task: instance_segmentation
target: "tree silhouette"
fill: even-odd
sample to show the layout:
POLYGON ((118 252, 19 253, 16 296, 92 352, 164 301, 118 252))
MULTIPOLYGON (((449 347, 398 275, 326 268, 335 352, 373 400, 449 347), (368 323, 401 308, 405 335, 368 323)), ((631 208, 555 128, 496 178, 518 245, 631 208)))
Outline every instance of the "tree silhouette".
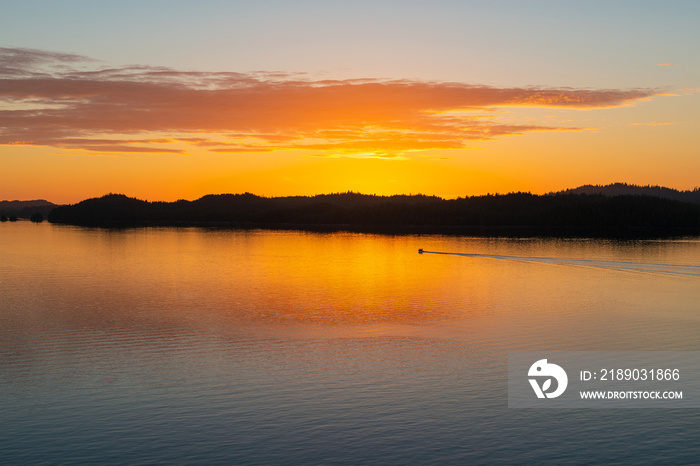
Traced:
POLYGON ((682 229, 700 231, 700 205, 660 197, 628 195, 613 196, 578 194, 534 195, 530 193, 516 193, 470 197, 447 200, 431 196, 373 196, 349 192, 325 195, 268 198, 247 194, 208 195, 194 201, 148 202, 117 194, 86 200, 75 205, 56 207, 49 215, 49 222, 92 226, 115 227, 158 225, 216 225, 238 227, 313 229, 340 229, 364 231, 490 233, 507 232, 537 234, 596 235, 633 233, 637 231, 675 232, 682 229))

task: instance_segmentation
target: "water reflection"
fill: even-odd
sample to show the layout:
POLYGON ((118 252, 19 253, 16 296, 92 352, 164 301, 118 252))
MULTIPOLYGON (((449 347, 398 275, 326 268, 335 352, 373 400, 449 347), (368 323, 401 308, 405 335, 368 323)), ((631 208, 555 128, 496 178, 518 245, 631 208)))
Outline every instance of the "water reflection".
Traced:
POLYGON ((380 236, 363 234, 163 229, 105 230, 19 223, 15 228, 3 228, 2 255, 6 258, 0 269, 5 284, 3 321, 13 320, 16 327, 60 325, 101 329, 128 329, 157 333, 182 326, 217 331, 279 331, 284 328, 305 332, 331 332, 461 337, 468 336, 491 340, 494 325, 506 331, 500 344, 511 344, 523 328, 548 341, 549 329, 570 327, 561 338, 580 336, 582 326, 598 328, 596 344, 608 344, 599 336, 609 327, 601 322, 636 324, 637 320, 686 320, 691 327, 696 326, 697 277, 700 266, 699 242, 625 242, 547 239, 507 240, 430 236, 380 236), (427 251, 448 251, 456 254, 417 254, 419 247, 427 251))
MULTIPOLYGON (((657 435, 651 414, 561 413, 523 413, 507 409, 505 363, 508 350, 700 350, 699 286, 700 246, 699 240, 618 242, 595 240, 511 239, 179 229, 98 230, 21 222, 0 227, 0 407, 5 425, 0 435, 0 456, 18 463, 68 458, 74 462, 172 462, 207 459, 217 463, 246 462, 478 461, 559 462, 578 458, 571 446, 591 453, 590 461, 624 458, 630 452, 611 438, 623 431, 632 445, 657 435), (462 254, 417 254, 418 249, 462 254), (686 275, 664 273, 683 267, 686 275)), ((668 434, 663 441, 648 443, 678 463, 698 455, 668 434)), ((697 428, 697 415, 669 413, 666 426, 670 431, 697 428)), ((644 457, 658 458, 649 446, 644 457)))

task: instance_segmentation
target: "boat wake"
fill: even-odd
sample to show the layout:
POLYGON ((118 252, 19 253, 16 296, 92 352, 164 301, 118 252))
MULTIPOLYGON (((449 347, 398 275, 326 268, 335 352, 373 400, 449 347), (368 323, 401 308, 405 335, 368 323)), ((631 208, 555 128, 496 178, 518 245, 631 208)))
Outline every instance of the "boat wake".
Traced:
POLYGON ((431 254, 452 255, 477 258, 481 258, 517 261, 558 265, 588 267, 635 272, 670 275, 687 276, 700 278, 700 265, 694 265, 653 263, 578 259, 520 256, 498 255, 465 253, 430 251, 419 249, 419 254, 431 254))

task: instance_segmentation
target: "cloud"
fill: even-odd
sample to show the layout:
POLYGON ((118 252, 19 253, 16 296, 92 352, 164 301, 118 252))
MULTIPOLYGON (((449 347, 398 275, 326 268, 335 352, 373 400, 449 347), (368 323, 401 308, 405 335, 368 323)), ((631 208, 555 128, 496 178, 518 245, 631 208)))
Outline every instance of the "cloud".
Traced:
POLYGON ((64 69, 66 64, 70 64, 96 61, 90 58, 78 55, 22 48, 4 48, 0 47, 0 76, 4 77, 9 76, 26 76, 47 75, 49 70, 41 68, 50 68, 54 65, 64 69))
POLYGON ((299 149, 345 155, 360 154, 390 157, 417 150, 466 148, 470 142, 535 131, 556 131, 577 129, 551 126, 500 124, 496 112, 485 118, 478 113, 512 107, 554 107, 576 109, 606 108, 624 105, 660 94, 650 89, 588 89, 525 87, 502 88, 461 83, 400 80, 307 80, 297 74, 271 73, 196 72, 149 66, 95 67, 93 60, 83 56, 25 49, 5 49, 0 53, 0 144, 40 145, 99 152, 153 152, 180 153, 183 149, 172 149, 172 144, 189 145, 214 152, 258 152, 299 149))

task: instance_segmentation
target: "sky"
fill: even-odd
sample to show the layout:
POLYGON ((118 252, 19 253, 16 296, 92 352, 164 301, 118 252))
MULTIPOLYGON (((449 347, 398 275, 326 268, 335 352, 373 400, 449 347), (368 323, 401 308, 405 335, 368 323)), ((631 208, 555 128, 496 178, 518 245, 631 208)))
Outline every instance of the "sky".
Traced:
POLYGON ((149 200, 196 199, 206 194, 251 192, 263 196, 307 195, 349 191, 383 195, 421 193, 449 198, 518 191, 545 193, 588 184, 629 183, 691 189, 700 185, 700 28, 700 2, 694 1, 351 1, 160 1, 72 1, 0 0, 0 199, 45 199, 58 203, 72 203, 113 192, 149 200))

